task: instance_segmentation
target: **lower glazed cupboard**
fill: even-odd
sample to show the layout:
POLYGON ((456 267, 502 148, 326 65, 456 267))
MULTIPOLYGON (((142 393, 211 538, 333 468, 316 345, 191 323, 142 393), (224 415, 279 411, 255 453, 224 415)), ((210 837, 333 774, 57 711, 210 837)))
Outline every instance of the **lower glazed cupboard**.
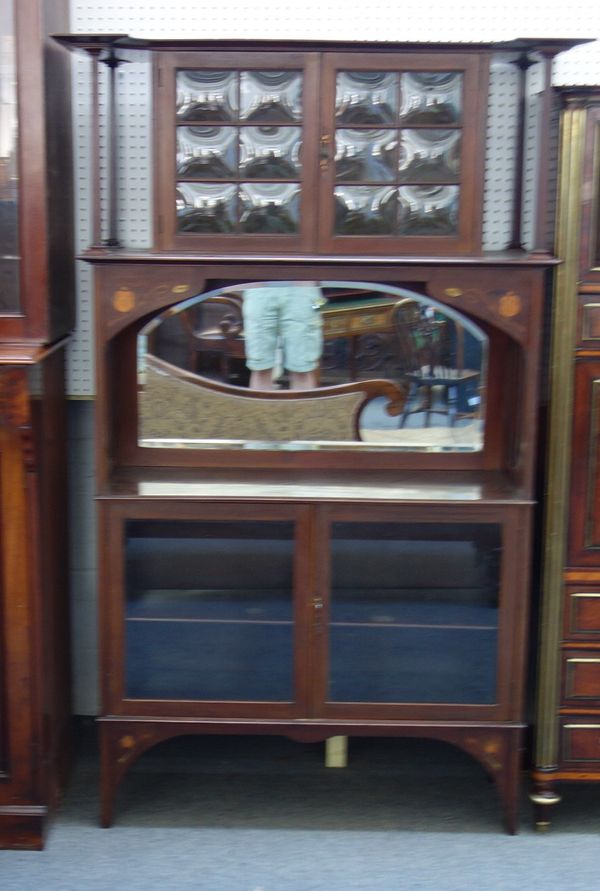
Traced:
POLYGON ((520 688, 526 608, 521 546, 527 537, 528 506, 521 504, 487 505, 444 505, 221 502, 102 498, 101 517, 104 537, 103 610, 102 823, 110 826, 116 789, 125 771, 144 750, 162 740, 185 733, 270 733, 313 742, 337 735, 415 736, 441 739, 460 746, 479 760, 497 783, 509 832, 515 831, 522 729, 520 688))

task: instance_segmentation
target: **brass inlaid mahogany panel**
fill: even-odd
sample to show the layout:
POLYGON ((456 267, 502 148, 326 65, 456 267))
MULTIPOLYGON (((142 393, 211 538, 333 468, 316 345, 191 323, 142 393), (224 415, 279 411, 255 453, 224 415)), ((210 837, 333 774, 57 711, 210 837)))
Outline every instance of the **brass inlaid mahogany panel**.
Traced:
POLYGON ((563 698, 566 704, 575 700, 580 701, 600 700, 600 651, 588 650, 579 652, 571 650, 564 653, 563 676, 563 698))
POLYGON ((600 583, 595 588, 587 590, 580 587, 567 588, 565 602, 565 614, 564 635, 566 639, 575 638, 585 638, 589 637, 600 640, 600 583))
POLYGON ((600 764, 600 720, 595 722, 585 719, 579 722, 570 720, 562 725, 562 762, 568 762, 591 763, 600 764))
POLYGON ((600 341, 600 293, 597 300, 586 299, 581 308, 580 325, 580 341, 600 341))

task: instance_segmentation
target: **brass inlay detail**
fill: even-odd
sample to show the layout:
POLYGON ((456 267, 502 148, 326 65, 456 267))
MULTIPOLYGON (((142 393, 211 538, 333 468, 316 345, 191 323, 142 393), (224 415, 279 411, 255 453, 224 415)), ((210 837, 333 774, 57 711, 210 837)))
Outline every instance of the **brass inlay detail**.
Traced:
POLYGON ((444 292, 447 297, 454 298, 459 297, 463 295, 463 290, 455 287, 445 288, 444 292))
POLYGON ((539 805, 554 805, 560 803, 561 799, 561 796, 557 794, 542 794, 532 793, 528 796, 533 803, 539 805))
POLYGON ((120 740, 120 744, 123 748, 128 749, 132 749, 135 745, 135 741, 134 737, 130 735, 125 735, 120 740))
POLYGON ((113 295, 113 306, 116 311, 123 313, 130 312, 135 306, 136 299, 135 297, 135 293, 129 289, 122 287, 115 291, 113 295))
POLYGON ((187 292, 190 288, 190 286, 186 284, 180 284, 178 285, 174 285, 171 289, 172 292, 176 294, 183 293, 187 292))
POLYGON ((578 657, 576 658, 568 658, 566 663, 593 663, 600 664, 600 658, 588 658, 578 657))
POLYGON ((517 316, 521 312, 522 306, 522 300, 520 296, 513 292, 508 292, 501 297, 498 304, 498 311, 503 317, 510 318, 517 316))
POLYGON ((600 724, 565 724, 564 727, 565 730, 589 729, 596 730, 600 730, 600 724))

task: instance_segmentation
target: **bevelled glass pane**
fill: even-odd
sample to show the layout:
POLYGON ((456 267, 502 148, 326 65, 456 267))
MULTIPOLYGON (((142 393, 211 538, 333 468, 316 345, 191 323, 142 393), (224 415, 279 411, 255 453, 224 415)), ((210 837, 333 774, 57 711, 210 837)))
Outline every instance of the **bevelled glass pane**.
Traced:
POLYGON ((462 74, 454 72, 414 72, 416 73, 402 73, 400 83, 400 121, 404 124, 459 124, 462 116, 462 74))
POLYGON ((262 127, 245 127, 241 129, 240 144, 240 175, 245 178, 270 179, 297 179, 300 174, 300 160, 301 132, 300 128, 290 127, 260 126, 262 127))
POLYGON ((237 72, 210 70, 182 70, 177 72, 176 85, 176 112, 178 120, 203 121, 232 121, 236 119, 238 108, 237 72))
POLYGON ((176 199, 178 228, 179 232, 222 233, 234 232, 237 216, 236 186, 223 184, 196 184, 180 182, 177 185, 177 195, 176 199))
POLYGON ((302 74, 296 71, 266 70, 268 71, 251 71, 241 72, 240 97, 240 118, 243 120, 277 124, 298 121, 302 118, 302 74))
POLYGON ((338 129, 336 135, 336 179, 346 181, 389 182, 395 180, 395 162, 398 140, 396 131, 380 130, 368 130, 338 129))
POLYGON ((408 129, 400 132, 399 169, 401 182, 411 183, 451 183, 457 181, 460 167, 460 131, 440 129, 408 129))
POLYGON ((245 183, 240 188, 241 218, 241 231, 248 233, 273 234, 290 234, 298 231, 299 219, 300 183, 287 183, 283 184, 273 183, 245 183))
POLYGON ((395 231, 396 219, 396 188, 390 187, 378 188, 367 186, 338 186, 335 190, 335 234, 340 235, 364 235, 391 234, 395 231))
POLYGON ((284 522, 127 521, 125 536, 125 681, 127 698, 223 700, 227 701, 291 701, 293 697, 293 523, 284 522))
POLYGON ((490 523, 378 523, 334 523, 332 527, 331 604, 329 635, 329 701, 340 702, 424 702, 490 704, 496 702, 496 671, 498 648, 500 572, 502 540, 501 526, 490 523))
POLYGON ((237 127, 228 127, 205 126, 201 127, 177 127, 177 149, 176 162, 178 175, 208 179, 229 179, 237 177, 237 127))
POLYGON ((458 227, 459 195, 459 186, 404 186, 399 188, 399 233, 405 235, 448 235, 452 236, 456 235, 458 227))
POLYGON ((336 118, 339 124, 386 124, 396 122, 398 115, 398 74, 393 72, 365 72, 339 72, 337 76, 336 89, 336 118))
POLYGON ((14 25, 14 7, 12 1, 0 3, 0 312, 18 312, 20 305, 19 284, 20 264, 18 231, 19 227, 18 152, 18 119, 14 25))

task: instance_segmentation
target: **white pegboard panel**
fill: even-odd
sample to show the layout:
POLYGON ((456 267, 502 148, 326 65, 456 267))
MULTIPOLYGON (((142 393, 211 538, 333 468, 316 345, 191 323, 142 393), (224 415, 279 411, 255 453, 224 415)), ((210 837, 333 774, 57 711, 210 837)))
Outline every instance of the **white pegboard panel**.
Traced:
POLYGON ((94 382, 93 306, 92 268, 87 264, 77 261, 76 266, 77 309, 77 319, 75 331, 67 350, 66 375, 68 396, 82 398, 91 396, 95 393, 94 382))
MULTIPOLYGON (((86 2, 71 0, 71 31, 83 33, 126 33, 138 37, 276 39, 317 39, 395 41, 496 41, 521 37, 600 37, 600 3, 512 2, 505 3, 428 1, 426 17, 421 2, 374 0, 360 7, 348 4, 347 0, 304 0, 303 4, 268 0, 224 0, 153 2, 134 0, 86 2)), ((148 64, 127 64, 117 71, 120 211, 119 236, 128 248, 144 248, 152 243, 151 74, 148 64)), ((506 59, 496 60, 491 71, 483 228, 485 249, 503 249, 509 240, 515 149, 514 119, 517 70, 506 59)), ((90 242, 90 62, 78 59, 73 66, 73 84, 78 250, 90 242)), ((81 397, 94 395, 93 373, 91 273, 85 265, 79 269, 78 326, 68 356, 68 393, 81 397)), ((565 52, 554 63, 555 83, 600 83, 600 41, 565 52)), ((537 152, 534 125, 536 110, 536 73, 532 73, 528 82, 527 174, 524 201, 524 223, 531 239, 535 198, 532 189, 537 152)), ((103 68, 100 89, 101 109, 104 114, 107 78, 103 68)), ((101 142, 101 177, 105 180, 106 146, 101 142)), ((102 198, 104 232, 106 236, 106 194, 102 198)))
POLYGON ((516 98, 519 85, 519 73, 508 57, 498 56, 492 62, 490 73, 486 145, 483 228, 483 247, 487 250, 503 250, 511 239, 511 223, 516 151, 517 147, 515 128, 517 112, 516 98))
POLYGON ((118 143, 118 155, 121 160, 119 171, 119 207, 118 236, 122 243, 133 249, 144 249, 152 246, 152 210, 151 195, 152 173, 152 99, 151 66, 147 64, 126 64, 117 70, 118 121, 117 125, 118 143))
POLYGON ((508 0, 498 3, 487 0, 465 0, 451 3, 446 0, 429 0, 425 6, 418 0, 372 0, 367 4, 349 4, 347 0, 305 0, 301 3, 281 0, 173 0, 166 2, 138 0, 83 2, 72 0, 72 28, 76 31, 126 32, 138 36, 158 36, 200 38, 272 38, 426 41, 491 41, 526 36, 568 37, 599 36, 600 32, 591 30, 598 19, 597 4, 591 0, 567 4, 558 0, 539 2, 508 0))

